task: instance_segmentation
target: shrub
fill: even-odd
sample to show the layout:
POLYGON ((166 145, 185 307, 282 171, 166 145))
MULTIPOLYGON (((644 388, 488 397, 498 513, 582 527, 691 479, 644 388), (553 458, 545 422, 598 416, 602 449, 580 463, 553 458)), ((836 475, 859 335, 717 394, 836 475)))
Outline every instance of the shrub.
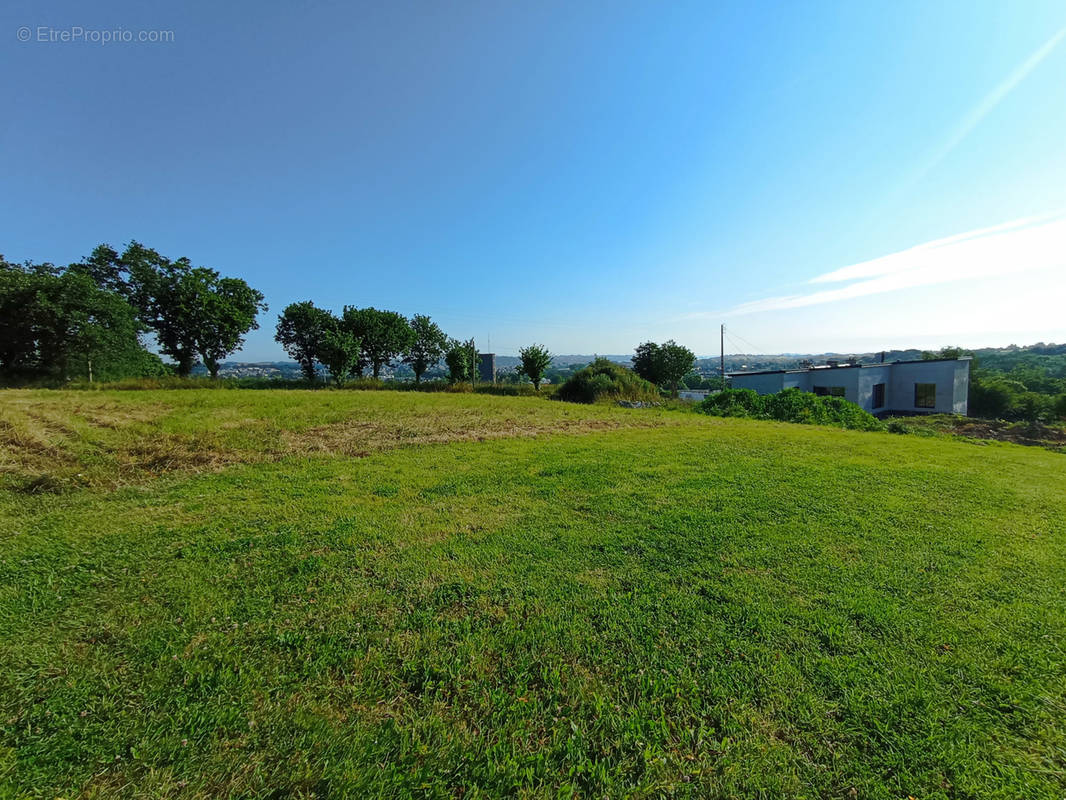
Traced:
POLYGON ((809 424, 829 424, 831 412, 826 401, 842 399, 837 397, 821 397, 808 392, 792 388, 764 397, 764 410, 769 418, 782 421, 809 424))
POLYGON ((655 402, 659 401, 659 392, 652 384, 636 375, 633 371, 606 359, 600 358, 572 375, 565 383, 560 386, 555 395, 559 399, 570 402, 591 403, 602 401, 636 401, 655 402))
POLYGON ((699 406, 703 412, 715 416, 765 418, 764 398, 751 389, 726 389, 706 398, 699 406))
POLYGON ((793 387, 774 394, 761 396, 749 389, 727 389, 709 397, 700 404, 700 409, 705 413, 718 416, 766 419, 797 423, 827 425, 859 430, 879 430, 883 426, 877 419, 857 405, 839 397, 819 396, 793 387))

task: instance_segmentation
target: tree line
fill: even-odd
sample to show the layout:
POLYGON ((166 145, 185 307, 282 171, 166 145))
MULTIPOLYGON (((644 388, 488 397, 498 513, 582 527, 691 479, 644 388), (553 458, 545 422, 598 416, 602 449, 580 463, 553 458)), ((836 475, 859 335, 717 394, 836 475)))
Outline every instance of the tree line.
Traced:
MULTIPOLYGON (((0 380, 7 382, 83 378, 100 380, 173 374, 188 376, 200 362, 214 379, 223 361, 243 345, 246 334, 258 327, 258 315, 268 310, 263 294, 238 278, 224 276, 213 268, 193 265, 187 257, 172 259, 134 240, 121 252, 103 243, 82 261, 62 267, 49 263, 10 263, 0 256, 0 380), (159 353, 173 360, 168 364, 146 345, 147 335, 155 339, 159 353)), ((460 340, 446 334, 429 316, 417 314, 408 319, 399 312, 345 305, 339 315, 306 301, 289 304, 279 315, 274 336, 310 382, 316 380, 320 366, 337 385, 353 377, 380 377, 383 369, 400 362, 409 365, 418 384, 430 370, 443 364, 452 383, 477 380, 478 355, 474 339, 460 340)), ((695 354, 671 340, 663 344, 641 343, 633 358, 633 370, 641 377, 676 394, 681 381, 693 370, 695 354)), ((517 374, 529 379, 538 392, 554 356, 539 343, 520 348, 517 374)))
POLYGON ((1066 345, 1046 345, 1041 343, 1030 348, 1011 348, 971 351, 958 347, 945 347, 937 351, 922 352, 922 359, 971 357, 968 408, 969 416, 1014 421, 1047 422, 1066 418, 1066 345))
MULTIPOLYGON (((316 381, 320 364, 335 384, 341 385, 351 377, 379 377, 383 368, 400 362, 409 365, 418 384, 429 369, 445 364, 449 381, 456 383, 477 380, 478 354, 474 339, 460 340, 448 335, 427 315, 416 314, 409 319, 398 312, 367 307, 344 306, 340 316, 309 301, 290 303, 279 316, 274 338, 300 366, 307 381, 316 381)), ((521 349, 519 370, 539 389, 544 373, 551 364, 552 356, 542 345, 534 344, 521 349)))
POLYGON ((224 277, 214 269, 194 265, 186 258, 172 260, 133 240, 121 254, 106 244, 100 245, 84 260, 62 268, 50 263, 10 263, 0 256, 0 379, 7 381, 51 379, 67 380, 76 377, 107 379, 166 374, 171 371, 186 377, 200 361, 214 378, 222 361, 242 346, 246 334, 257 327, 256 316, 267 309, 263 295, 239 278, 224 277), (174 360, 169 366, 147 348, 142 336, 153 333, 160 352, 174 360))

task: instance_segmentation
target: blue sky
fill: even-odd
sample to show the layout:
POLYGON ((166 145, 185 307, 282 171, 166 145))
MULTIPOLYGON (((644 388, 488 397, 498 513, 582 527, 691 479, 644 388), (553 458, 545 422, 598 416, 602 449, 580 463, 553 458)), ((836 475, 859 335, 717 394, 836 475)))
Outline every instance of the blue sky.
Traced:
POLYGON ((5 113, 0 124, 0 251, 11 260, 76 261, 102 241, 118 246, 132 239, 250 281, 272 306, 239 357, 254 360, 283 357, 272 339, 276 312, 304 298, 339 311, 345 303, 429 314, 449 332, 506 355, 535 340, 560 353, 625 353, 642 340, 674 338, 702 354, 718 351, 718 323, 727 324, 729 351, 859 351, 901 346, 986 345, 1066 340, 1066 5, 1053 2, 736 3, 502 2, 181 4, 8 2, 0 12, 0 85, 5 113), (85 31, 172 31, 169 42, 41 41, 78 27, 85 31))

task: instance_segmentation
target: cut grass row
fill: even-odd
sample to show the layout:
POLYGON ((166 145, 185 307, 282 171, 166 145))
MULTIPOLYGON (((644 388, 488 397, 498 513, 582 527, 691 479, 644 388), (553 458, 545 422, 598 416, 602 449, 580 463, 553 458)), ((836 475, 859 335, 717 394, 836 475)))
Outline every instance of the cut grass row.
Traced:
POLYGON ((31 492, 60 491, 79 486, 113 487, 145 481, 169 472, 201 472, 236 464, 310 454, 357 456, 408 445, 678 424, 677 416, 661 410, 642 414, 611 406, 580 406, 535 398, 401 392, 222 391, 200 390, 120 392, 67 392, 46 390, 0 391, 0 487, 31 492))
MULTIPOLYGON (((674 414, 671 425, 394 448, 359 458, 291 455, 194 475, 180 472, 107 491, 92 488, 55 495, 6 494, 0 523, 0 782, 29 797, 571 796, 1060 798, 1066 788, 1066 592, 1066 467, 1060 455, 1040 450, 674 414)), ((238 420, 252 430, 284 408, 290 429, 308 431, 359 410, 367 420, 405 412, 507 419, 517 408, 494 398, 423 397, 406 412, 374 406, 373 395, 339 410, 283 395, 257 406, 189 406, 136 424, 187 431, 238 420)), ((546 426, 557 405, 542 402, 533 415, 546 426)))

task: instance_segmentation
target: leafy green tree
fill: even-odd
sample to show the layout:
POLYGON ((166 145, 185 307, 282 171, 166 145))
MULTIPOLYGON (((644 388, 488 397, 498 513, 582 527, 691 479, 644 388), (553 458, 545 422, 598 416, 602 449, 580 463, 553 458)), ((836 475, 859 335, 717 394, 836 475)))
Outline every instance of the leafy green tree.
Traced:
POLYGON ((279 316, 275 335, 275 339, 285 350, 288 355, 299 364, 307 381, 315 381, 315 361, 326 361, 321 357, 326 334, 337 326, 336 317, 327 310, 318 308, 310 301, 304 301, 289 304, 279 316))
POLYGON ((7 380, 81 377, 106 379, 157 373, 163 368, 159 359, 145 350, 138 336, 140 330, 134 309, 117 293, 99 288, 90 276, 77 270, 60 270, 48 264, 14 266, 0 258, 0 371, 7 380))
POLYGON ((412 367, 415 375, 415 382, 419 383, 426 370, 438 364, 443 356, 448 343, 448 338, 436 323, 432 322, 429 316, 421 315, 415 315, 410 322, 412 333, 411 342, 403 360, 412 367))
POLYGON ((116 260, 107 245, 97 248, 80 270, 107 284, 114 284, 134 305, 142 322, 152 329, 163 352, 175 360, 177 374, 188 376, 199 357, 208 369, 212 377, 216 377, 221 360, 240 347, 247 332, 258 327, 255 317, 267 308, 262 294, 240 279, 223 277, 213 269, 193 266, 187 258, 171 260, 133 240, 116 260))
POLYGON ((258 328, 257 318, 258 312, 267 310, 263 294, 240 279, 220 276, 218 272, 205 268, 195 268, 192 273, 196 290, 194 296, 197 306, 192 317, 194 346, 209 371, 211 378, 217 378, 220 363, 230 354, 242 346, 245 335, 251 330, 258 328))
POLYGON ((473 380, 476 355, 476 350, 473 339, 464 342, 454 339, 450 339, 445 354, 445 362, 448 369, 449 382, 458 383, 468 380, 473 380))
MULTIPOLYGON (((88 258, 80 263, 70 265, 69 271, 87 275, 99 288, 116 293, 127 299, 131 299, 132 291, 129 267, 123 256, 107 244, 101 244, 94 249, 88 258)), ((140 247, 134 242, 129 247, 140 247)))
POLYGON ((410 348, 414 333, 406 318, 396 312, 375 309, 371 307, 361 309, 346 305, 343 314, 343 321, 345 329, 361 342, 361 355, 357 370, 360 375, 368 366, 372 371, 373 377, 378 378, 382 367, 395 359, 410 348))
POLYGON ((690 350, 670 339, 660 347, 660 357, 662 361, 661 373, 663 378, 671 388, 672 396, 677 397, 679 383, 683 377, 693 369, 696 361, 695 354, 690 350))
POLYGON ((38 366, 38 352, 36 331, 32 321, 33 315, 33 306, 39 282, 29 268, 8 262, 0 256, 0 369, 7 379, 34 373, 38 366))
POLYGON ((694 352, 670 339, 662 345, 651 342, 645 342, 638 346, 633 359, 634 371, 643 378, 659 386, 669 386, 673 397, 677 396, 679 383, 695 366, 696 358, 694 352))
POLYGON ((963 348, 954 346, 946 346, 937 351, 923 351, 921 354, 921 360, 954 359, 958 359, 967 354, 963 348))
POLYGON ((663 363, 659 345, 649 341, 640 344, 636 349, 635 354, 632 358, 633 370, 643 379, 658 386, 663 382, 662 369, 663 363))
POLYGON ((1015 398, 1025 391, 1024 385, 1005 378, 1000 374, 986 376, 983 371, 971 374, 968 411, 971 416, 994 419, 1004 419, 1011 416, 1015 398))
POLYGON ((704 388, 704 379, 698 372, 691 372, 682 378, 682 383, 688 390, 698 390, 704 388))
POLYGON ((331 376, 335 385, 340 386, 344 383, 357 366, 360 356, 361 348, 360 341, 340 325, 337 319, 335 324, 329 327, 323 336, 318 351, 318 360, 325 365, 331 376))
POLYGON ((1059 419, 1066 419, 1066 393, 1056 396, 1053 408, 1054 415, 1059 419))
POLYGON ((521 363, 518 371, 528 377, 534 385, 535 390, 539 392, 539 386, 546 370, 550 367, 553 356, 543 345, 534 344, 519 350, 519 356, 521 363))

